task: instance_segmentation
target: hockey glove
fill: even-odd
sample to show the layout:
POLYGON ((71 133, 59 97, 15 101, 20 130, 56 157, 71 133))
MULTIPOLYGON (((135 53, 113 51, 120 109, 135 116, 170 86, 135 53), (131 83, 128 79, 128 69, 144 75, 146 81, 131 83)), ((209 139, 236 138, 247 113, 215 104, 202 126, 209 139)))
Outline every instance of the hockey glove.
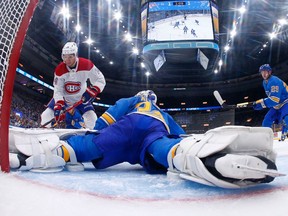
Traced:
POLYGON ((253 103, 253 109, 256 110, 263 110, 261 109, 266 108, 266 106, 263 99, 259 99, 261 100, 258 100, 254 102, 253 103))
POLYGON ((83 95, 82 96, 82 100, 84 105, 86 105, 90 102, 93 102, 96 97, 99 93, 100 91, 98 87, 94 86, 89 86, 91 87, 87 87, 87 88, 83 95))
POLYGON ((65 104, 63 100, 60 100, 56 102, 54 106, 54 115, 56 122, 63 121, 65 117, 65 115, 61 115, 62 111, 63 111, 64 107, 65 104))

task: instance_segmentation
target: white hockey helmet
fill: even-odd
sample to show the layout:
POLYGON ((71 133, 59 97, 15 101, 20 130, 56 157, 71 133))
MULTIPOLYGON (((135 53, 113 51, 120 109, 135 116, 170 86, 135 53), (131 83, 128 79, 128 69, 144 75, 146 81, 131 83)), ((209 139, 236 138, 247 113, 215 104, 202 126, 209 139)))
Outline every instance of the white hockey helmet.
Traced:
POLYGON ((63 59, 63 55, 68 54, 75 54, 73 55, 77 56, 78 50, 77 44, 74 42, 67 42, 62 49, 62 57, 63 59))
POLYGON ((135 96, 139 96, 145 101, 150 101, 155 104, 157 103, 157 95, 151 90, 146 90, 138 92, 135 96))

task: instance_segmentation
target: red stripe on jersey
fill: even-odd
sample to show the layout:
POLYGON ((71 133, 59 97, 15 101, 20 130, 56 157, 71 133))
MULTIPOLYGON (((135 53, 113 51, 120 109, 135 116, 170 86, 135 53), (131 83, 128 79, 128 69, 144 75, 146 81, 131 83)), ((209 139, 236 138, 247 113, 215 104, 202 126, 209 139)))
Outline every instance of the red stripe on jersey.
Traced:
POLYGON ((58 76, 62 76, 64 74, 69 72, 67 68, 66 69, 66 64, 63 62, 61 63, 57 66, 55 70, 55 74, 58 76))
POLYGON ((94 65, 91 60, 79 57, 79 60, 78 67, 77 71, 90 71, 94 65))
MULTIPOLYGON (((80 71, 85 71, 89 72, 92 68, 94 65, 92 61, 91 60, 79 57, 78 60, 78 65, 77 72, 80 71)), ((55 74, 58 76, 62 76, 64 74, 69 72, 69 70, 67 68, 65 63, 63 62, 61 63, 57 66, 55 70, 55 74)))

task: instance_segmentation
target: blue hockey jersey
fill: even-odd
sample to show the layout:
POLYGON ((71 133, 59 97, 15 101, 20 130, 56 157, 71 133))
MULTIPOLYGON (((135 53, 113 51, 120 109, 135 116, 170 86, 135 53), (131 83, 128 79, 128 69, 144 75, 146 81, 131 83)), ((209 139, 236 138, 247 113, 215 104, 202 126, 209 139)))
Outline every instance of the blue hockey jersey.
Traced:
POLYGON ((142 115, 146 115, 156 119, 162 122, 165 126, 167 130, 170 134, 174 134, 178 135, 181 134, 185 134, 185 132, 173 119, 168 113, 164 112, 156 105, 150 101, 146 101, 142 98, 138 96, 128 98, 124 98, 117 101, 114 106, 110 107, 102 116, 97 119, 96 124, 94 130, 100 130, 114 123, 119 120, 122 116, 133 113, 137 113, 142 115))
POLYGON ((261 103, 262 108, 270 108, 272 107, 276 109, 280 109, 282 106, 288 102, 288 87, 285 82, 284 82, 280 79, 277 77, 272 75, 268 80, 269 81, 263 80, 263 85, 267 98, 261 99, 255 102, 258 104, 261 103))

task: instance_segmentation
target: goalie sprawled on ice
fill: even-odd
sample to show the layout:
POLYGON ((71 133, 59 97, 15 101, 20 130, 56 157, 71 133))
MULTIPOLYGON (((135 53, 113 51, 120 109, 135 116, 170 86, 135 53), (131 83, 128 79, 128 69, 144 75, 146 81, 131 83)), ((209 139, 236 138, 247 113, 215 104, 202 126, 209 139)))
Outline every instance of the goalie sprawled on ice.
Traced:
POLYGON ((170 115, 159 109, 156 105, 157 96, 151 91, 143 91, 133 97, 121 99, 111 107, 97 120, 96 127, 99 131, 68 130, 26 129, 10 129, 10 167, 16 169, 38 171, 60 171, 65 167, 69 170, 84 170, 83 162, 92 162, 96 169, 103 169, 124 162, 142 165, 145 170, 150 173, 164 173, 207 185, 228 188, 237 188, 271 182, 275 177, 283 175, 277 172, 275 161, 276 156, 273 150, 273 134, 271 128, 235 126, 220 127, 199 135, 186 135, 182 128, 174 121, 170 115))

